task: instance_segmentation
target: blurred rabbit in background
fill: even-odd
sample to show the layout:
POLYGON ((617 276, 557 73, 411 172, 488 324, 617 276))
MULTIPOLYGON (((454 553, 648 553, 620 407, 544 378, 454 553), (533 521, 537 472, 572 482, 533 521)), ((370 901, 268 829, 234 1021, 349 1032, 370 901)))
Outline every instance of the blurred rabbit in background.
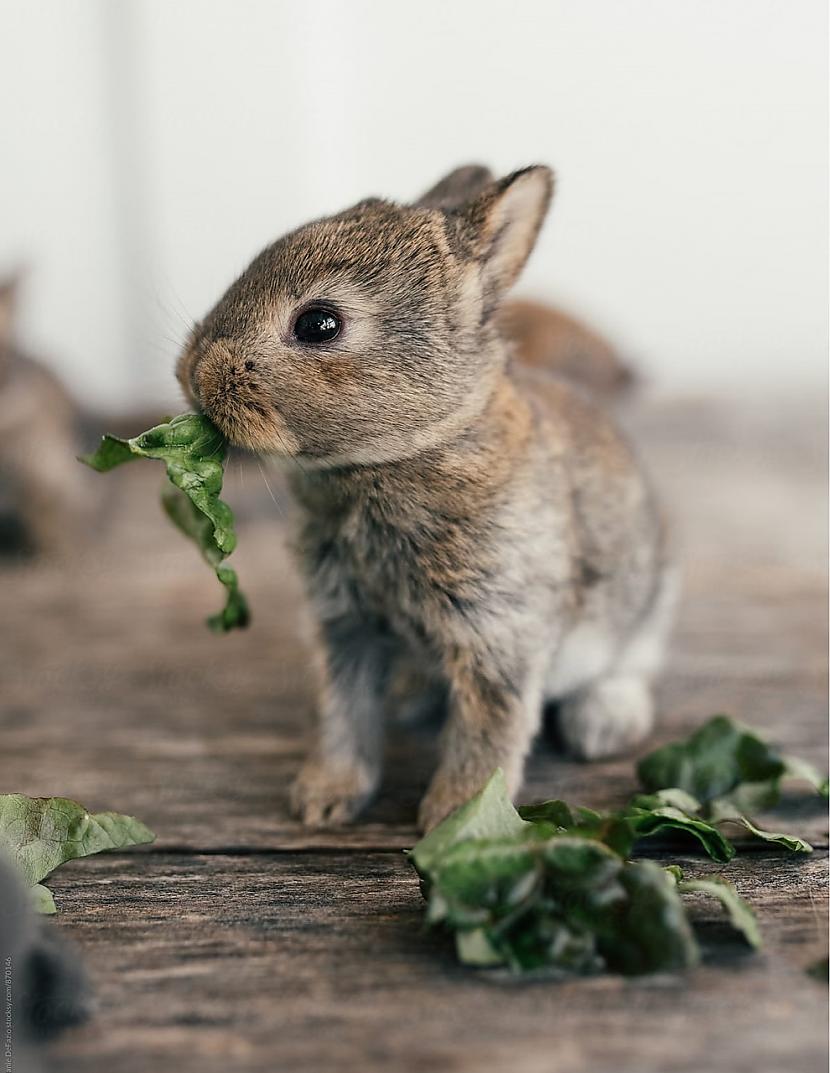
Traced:
POLYGON ((0 282, 0 553, 16 555, 29 552, 47 556, 60 555, 70 549, 77 537, 90 499, 85 477, 75 460, 77 407, 58 377, 18 347, 15 337, 15 315, 21 282, 19 274, 0 282))
POLYGON ((515 359, 527 369, 544 374, 560 376, 598 399, 610 401, 624 394, 637 383, 636 373, 622 360, 614 347, 593 328, 560 309, 541 302, 521 299, 507 302, 498 315, 501 329, 513 343, 515 359))

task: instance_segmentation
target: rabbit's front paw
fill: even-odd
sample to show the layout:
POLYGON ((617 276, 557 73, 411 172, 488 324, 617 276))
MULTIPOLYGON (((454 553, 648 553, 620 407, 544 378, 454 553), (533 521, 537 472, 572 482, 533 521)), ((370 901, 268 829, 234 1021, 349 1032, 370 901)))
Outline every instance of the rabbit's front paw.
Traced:
POLYGON ((371 771, 366 765, 356 762, 347 765, 327 763, 317 758, 311 758, 304 766, 291 788, 290 801, 292 814, 307 826, 320 827, 341 825, 354 819, 365 806, 373 795, 378 784, 378 774, 371 771))

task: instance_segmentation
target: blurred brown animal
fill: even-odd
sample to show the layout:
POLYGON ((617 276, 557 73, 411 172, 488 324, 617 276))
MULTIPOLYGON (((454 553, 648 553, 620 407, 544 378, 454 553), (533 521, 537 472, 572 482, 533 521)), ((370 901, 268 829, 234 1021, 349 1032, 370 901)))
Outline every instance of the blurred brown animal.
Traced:
POLYGON ((613 346, 595 330, 561 309, 537 301, 513 300, 504 305, 498 316, 502 332, 514 343, 514 359, 530 369, 562 377, 602 401, 610 401, 622 395, 635 384, 636 378, 630 366, 624 363, 613 346))
POLYGON ((63 554, 71 548, 79 532, 89 500, 88 484, 75 459, 77 448, 75 433, 77 407, 59 379, 43 365, 27 355, 16 344, 14 331, 16 307, 20 283, 19 276, 0 282, 0 550, 9 553, 33 552, 46 556, 63 554))

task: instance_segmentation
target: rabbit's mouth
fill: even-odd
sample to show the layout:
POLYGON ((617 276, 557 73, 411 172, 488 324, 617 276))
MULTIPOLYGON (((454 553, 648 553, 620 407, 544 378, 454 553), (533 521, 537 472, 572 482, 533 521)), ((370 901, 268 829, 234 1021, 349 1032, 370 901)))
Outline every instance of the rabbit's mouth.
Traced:
POLYGON ((265 402, 255 360, 238 356, 224 341, 213 341, 194 348, 183 356, 178 367, 179 379, 192 402, 211 419, 231 444, 259 453, 294 456, 300 451, 294 435, 270 399, 265 402))
POLYGON ((231 444, 257 453, 293 457, 301 453, 296 438, 276 411, 257 402, 241 402, 224 398, 220 400, 212 400, 203 404, 203 409, 231 444))

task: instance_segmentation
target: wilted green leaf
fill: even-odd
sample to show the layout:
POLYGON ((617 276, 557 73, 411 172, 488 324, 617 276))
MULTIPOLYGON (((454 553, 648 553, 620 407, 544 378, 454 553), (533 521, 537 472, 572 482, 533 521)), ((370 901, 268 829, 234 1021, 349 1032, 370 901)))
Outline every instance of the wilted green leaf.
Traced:
POLYGON ((784 777, 806 782, 814 788, 820 796, 827 800, 830 795, 830 779, 826 776, 822 776, 814 766, 796 757, 784 756, 785 769, 784 777))
POLYGON ((582 837, 602 842, 621 856, 628 856, 636 839, 634 825, 621 813, 600 813, 585 807, 572 808, 561 800, 553 799, 534 804, 521 806, 517 810, 522 818, 548 830, 550 834, 557 833, 582 837))
POLYGON ((207 621, 213 630, 220 632, 247 625, 249 617, 246 601, 239 590, 235 571, 220 564, 236 547, 233 515, 230 507, 219 498, 222 489, 226 443, 218 429, 204 415, 182 414, 129 440, 105 435, 95 453, 81 457, 81 461, 101 473, 138 458, 159 460, 165 463, 168 478, 176 487, 163 495, 164 508, 177 527, 194 541, 227 590, 226 607, 207 621))
POLYGON ((440 825, 412 851, 412 859, 428 886, 428 921, 454 930, 459 960, 476 965, 504 964, 517 971, 548 969, 585 973, 607 968, 627 974, 681 968, 697 962, 698 950, 685 917, 674 880, 649 862, 629 864, 595 835, 610 819, 588 810, 571 810, 560 801, 522 810, 536 817, 535 823, 523 820, 511 805, 501 773, 497 771, 484 790, 440 825), (568 832, 581 826, 592 834, 585 838, 568 832))
POLYGON ((645 789, 652 792, 675 787, 690 793, 704 804, 716 799, 731 798, 739 812, 750 812, 776 804, 779 796, 781 779, 788 777, 806 780, 822 795, 827 795, 827 783, 811 765, 797 759, 784 756, 754 732, 724 715, 716 715, 685 740, 668 744, 643 758, 637 768, 639 779, 645 789))
POLYGON ((696 840, 713 860, 725 863, 735 856, 735 848, 713 823, 707 821, 700 816, 700 803, 684 791, 672 788, 648 795, 635 795, 624 814, 638 840, 661 835, 682 835, 696 840))
POLYGON ((564 831, 573 830, 577 825, 578 821, 571 807, 559 799, 551 799, 536 803, 518 806, 517 811, 521 818, 529 822, 538 823, 542 822, 550 824, 554 827, 564 831))
POLYGON ((809 842, 796 836, 778 832, 772 832, 757 826, 749 817, 742 815, 738 822, 755 837, 766 842, 779 845, 793 852, 804 853, 813 853, 813 847, 809 842))
POLYGON ((213 539, 212 523, 187 496, 176 488, 165 489, 162 495, 162 503, 169 517, 182 532, 193 540, 200 549, 206 561, 214 568, 217 578, 227 591, 226 604, 220 612, 208 618, 208 624, 214 632, 226 632, 232 629, 246 627, 250 619, 247 601, 239 588, 236 570, 221 564, 223 555, 213 539))
POLYGON ((584 807, 573 809, 560 799, 519 807, 518 812, 524 819, 545 827, 551 833, 558 832, 601 841, 623 857, 627 857, 637 841, 653 837, 692 839, 698 842, 712 859, 725 863, 735 855, 735 848, 717 828, 700 814, 701 805, 694 797, 682 790, 670 788, 651 795, 636 795, 623 810, 603 814, 584 807))
POLYGON ((34 887, 66 861, 107 850, 123 848, 154 841, 154 835, 146 826, 132 817, 112 812, 90 813, 77 802, 64 798, 30 798, 21 794, 0 795, 0 844, 7 848, 28 885, 34 887))
POLYGON ((524 831, 528 825, 521 818, 510 800, 502 770, 497 769, 480 792, 454 812, 415 845, 409 855, 420 875, 426 876, 434 866, 437 860, 455 844, 466 839, 489 839, 508 838, 524 831))
POLYGON ((713 875, 694 880, 679 880, 677 889, 682 893, 690 893, 697 892, 707 894, 717 899, 726 911, 732 925, 739 931, 753 948, 760 948, 762 941, 756 918, 748 903, 738 894, 733 885, 718 875, 713 875))
POLYGON ((30 889, 33 908, 39 913, 45 915, 51 915, 57 912, 53 896, 50 890, 41 884, 37 884, 30 889))
POLYGON ((497 966, 503 964, 503 957, 492 945, 484 928, 475 928, 471 930, 461 930, 456 933, 456 950, 459 961, 465 964, 483 967, 497 966))
POLYGON ((783 833, 768 831, 759 827, 747 816, 737 811, 731 801, 717 800, 710 803, 709 807, 713 822, 739 825, 757 839, 784 847, 792 852, 811 853, 814 849, 808 842, 796 836, 783 833))
POLYGON ((601 947, 610 968, 628 975, 685 969, 695 966, 700 959, 699 949, 678 893, 677 883, 661 868, 650 860, 625 865, 619 878, 627 894, 624 911, 616 918, 614 932, 603 941, 601 947))
POLYGON ((495 920, 500 916, 509 914, 531 894, 535 883, 542 877, 538 849, 530 840, 513 839, 493 840, 469 839, 455 844, 436 860, 430 875, 434 885, 435 898, 431 899, 428 916, 431 923, 444 921, 453 926, 470 927, 495 920))
POLYGON ((773 749, 752 732, 723 715, 716 715, 685 740, 671 743, 649 754, 639 762, 637 769, 640 780, 646 790, 652 792, 675 787, 687 792, 702 802, 725 796, 742 783, 767 782, 781 777, 785 769, 783 761, 773 749))
POLYGON ((445 909, 436 918, 459 932, 474 931, 475 940, 457 939, 458 954, 464 961, 471 949, 474 964, 493 964, 498 954, 502 963, 518 971, 552 968, 573 972, 594 972, 603 968, 628 974, 674 970, 695 964, 699 955, 673 881, 651 862, 627 864, 598 841, 557 835, 546 842, 525 837, 524 844, 478 842, 474 840, 455 846, 435 876, 430 899, 439 898, 445 909))

